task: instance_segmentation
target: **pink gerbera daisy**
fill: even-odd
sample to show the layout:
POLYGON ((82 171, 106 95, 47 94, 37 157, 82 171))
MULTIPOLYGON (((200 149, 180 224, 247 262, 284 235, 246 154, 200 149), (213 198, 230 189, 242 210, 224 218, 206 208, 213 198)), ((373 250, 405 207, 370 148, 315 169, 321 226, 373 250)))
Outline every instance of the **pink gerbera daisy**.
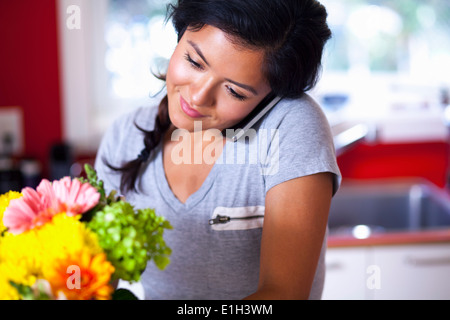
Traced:
MULTIPOLYGON (((54 198, 57 199, 59 207, 56 209, 60 212, 65 212, 69 216, 74 216, 85 212, 92 208, 98 203, 100 195, 94 187, 87 183, 82 183, 77 179, 70 179, 68 176, 58 181, 54 181, 51 186, 52 188, 54 198)), ((48 184, 44 184, 40 190, 40 186, 36 189, 43 192, 50 193, 48 184)))
POLYGON ((41 226, 52 219, 55 214, 63 212, 70 216, 84 213, 95 206, 99 202, 100 195, 94 187, 87 183, 82 183, 76 179, 72 180, 68 176, 58 181, 52 183, 45 179, 40 183, 36 190, 27 187, 22 190, 23 197, 17 199, 11 200, 9 205, 4 212, 3 222, 8 231, 14 234, 18 234, 30 229, 41 226))

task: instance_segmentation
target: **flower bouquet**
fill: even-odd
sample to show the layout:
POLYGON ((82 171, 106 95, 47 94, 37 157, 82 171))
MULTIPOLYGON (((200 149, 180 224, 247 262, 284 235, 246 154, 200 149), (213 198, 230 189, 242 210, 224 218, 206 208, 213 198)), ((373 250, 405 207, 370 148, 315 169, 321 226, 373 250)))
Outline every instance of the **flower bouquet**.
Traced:
POLYGON ((114 290, 113 283, 120 279, 131 282, 137 282, 150 259, 161 269, 164 269, 170 261, 171 249, 164 243, 163 230, 172 228, 169 222, 162 217, 156 215, 154 209, 136 209, 129 203, 118 197, 115 190, 106 196, 102 181, 98 181, 97 174, 91 166, 85 165, 87 178, 72 178, 67 177, 51 182, 44 179, 35 190, 26 186, 20 193, 12 191, 0 196, 0 299, 63 299, 76 300, 135 299, 134 295, 126 289, 114 290))

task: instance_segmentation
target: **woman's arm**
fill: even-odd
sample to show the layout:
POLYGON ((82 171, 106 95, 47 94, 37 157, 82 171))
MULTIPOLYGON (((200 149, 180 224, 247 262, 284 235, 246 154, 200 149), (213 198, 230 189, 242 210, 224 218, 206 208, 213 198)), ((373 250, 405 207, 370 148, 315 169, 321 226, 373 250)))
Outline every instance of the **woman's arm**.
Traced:
POLYGON ((332 173, 320 173, 294 179, 280 184, 270 189, 266 195, 265 214, 261 246, 261 255, 260 276, 258 290, 246 299, 308 299, 314 277, 324 238, 332 195, 332 173))

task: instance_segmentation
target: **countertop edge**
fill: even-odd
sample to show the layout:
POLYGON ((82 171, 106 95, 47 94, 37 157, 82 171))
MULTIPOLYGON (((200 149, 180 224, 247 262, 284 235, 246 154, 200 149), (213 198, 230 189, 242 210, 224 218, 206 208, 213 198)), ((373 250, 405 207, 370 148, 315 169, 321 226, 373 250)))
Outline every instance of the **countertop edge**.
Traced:
POLYGON ((424 243, 435 243, 450 242, 450 229, 444 229, 442 230, 435 230, 411 232, 386 233, 373 235, 364 239, 358 239, 351 236, 328 236, 327 244, 328 248, 349 247, 374 246, 397 245, 419 244, 424 243))

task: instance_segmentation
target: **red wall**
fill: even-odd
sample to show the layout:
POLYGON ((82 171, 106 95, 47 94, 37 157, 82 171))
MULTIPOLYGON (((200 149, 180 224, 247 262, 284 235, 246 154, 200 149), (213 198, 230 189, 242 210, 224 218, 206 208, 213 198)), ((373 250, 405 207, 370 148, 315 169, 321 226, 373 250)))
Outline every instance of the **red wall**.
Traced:
POLYGON ((424 178, 432 182, 439 187, 445 187, 448 173, 450 148, 448 143, 442 142, 429 142, 425 143, 385 144, 372 144, 362 143, 349 150, 338 157, 338 162, 343 178, 360 179, 373 179, 399 177, 417 177, 424 178))
POLYGON ((44 175, 48 172, 47 161, 51 144, 62 141, 62 126, 59 79, 58 47, 57 30, 56 0, 0 0, 0 106, 20 106, 23 110, 25 134, 24 132, 25 155, 38 158, 44 166, 44 175))

